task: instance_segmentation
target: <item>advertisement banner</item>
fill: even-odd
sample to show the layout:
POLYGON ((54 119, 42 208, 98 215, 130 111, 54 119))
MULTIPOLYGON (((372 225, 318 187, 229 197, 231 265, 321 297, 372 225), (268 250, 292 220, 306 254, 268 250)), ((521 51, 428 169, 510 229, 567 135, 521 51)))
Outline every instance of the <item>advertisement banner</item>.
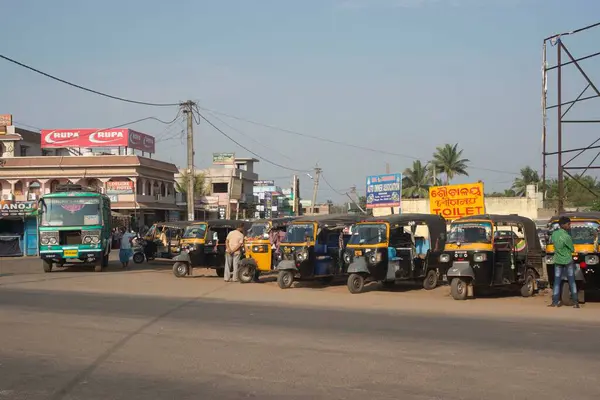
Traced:
POLYGON ((7 126, 11 126, 12 124, 12 115, 10 114, 1 114, 0 117, 0 134, 6 134, 7 132, 7 126))
POLYGON ((274 180, 259 180, 254 182, 254 186, 257 187, 264 187, 275 186, 275 184, 274 180))
POLYGON ((37 210, 37 202, 27 201, 8 201, 4 200, 0 202, 0 216, 4 217, 9 216, 29 216, 34 214, 37 210))
POLYGON ((479 182, 477 183, 432 187, 429 189, 430 205, 430 213, 440 215, 449 221, 466 216, 485 214, 484 193, 483 183, 479 182))
POLYGON ((213 164, 218 165, 230 165, 234 164, 235 157, 235 153, 213 153, 213 164))
POLYGON ((136 131, 130 129, 128 133, 128 147, 144 152, 151 153, 155 153, 155 137, 136 131))
POLYGON ((389 207, 401 207, 402 178, 402 174, 387 174, 385 175, 371 176, 367 177, 366 182, 367 203, 366 207, 370 209, 372 208, 389 207))
POLYGON ((110 181, 106 182, 106 194, 134 194, 134 185, 133 181, 129 180, 117 180, 115 181, 110 181))
POLYGON ((122 128, 117 129, 67 129, 47 130, 45 129, 41 131, 41 148, 83 148, 106 147, 128 147, 153 154, 155 150, 155 141, 153 137, 139 132, 122 128))

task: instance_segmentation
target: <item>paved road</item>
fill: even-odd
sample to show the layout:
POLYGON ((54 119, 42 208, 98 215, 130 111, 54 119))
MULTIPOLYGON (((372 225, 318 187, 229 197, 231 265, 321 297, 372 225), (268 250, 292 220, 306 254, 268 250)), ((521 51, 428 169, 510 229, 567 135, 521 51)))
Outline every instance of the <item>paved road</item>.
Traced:
MULTIPOLYGON (((337 287, 325 290, 310 288, 282 291, 271 285, 227 285, 219 279, 175 279, 168 271, 140 270, 120 272, 113 265, 112 272, 99 274, 77 271, 43 275, 24 268, 0 279, 0 399, 149 399, 387 399, 596 399, 600 393, 598 349, 600 345, 598 308, 543 310, 542 317, 535 317, 526 306, 518 316, 474 313, 476 302, 455 302, 430 292, 370 293, 353 297, 337 287), (411 308, 410 303, 426 302, 433 296, 441 297, 430 310, 411 308), (148 284, 154 288, 151 296, 136 295, 148 284), (282 298, 298 299, 284 304, 282 298), (348 306, 336 308, 344 300, 348 306)), ((520 304, 521 300, 487 299, 478 308, 520 304)))

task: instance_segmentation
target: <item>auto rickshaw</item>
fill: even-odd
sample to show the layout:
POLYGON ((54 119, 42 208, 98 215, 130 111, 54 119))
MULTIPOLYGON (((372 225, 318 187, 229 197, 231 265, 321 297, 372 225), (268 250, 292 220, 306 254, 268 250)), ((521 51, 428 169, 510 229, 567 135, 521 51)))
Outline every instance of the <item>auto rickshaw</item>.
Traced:
MULTIPOLYGON (((207 221, 187 222, 188 225, 182 237, 182 250, 180 254, 174 258, 173 273, 177 278, 193 275, 193 268, 198 267, 215 269, 218 276, 223 278, 224 270, 226 249, 225 244, 227 236, 230 231, 235 230, 241 221, 235 220, 216 219, 207 221)), ((250 222, 246 222, 246 229, 250 227, 250 222)))
POLYGON ((528 218, 516 215, 490 215, 486 214, 460 218, 452 222, 444 251, 440 256, 440 262, 448 264, 447 278, 450 283, 452 297, 457 300, 465 300, 479 289, 505 287, 518 287, 523 297, 533 296, 538 288, 537 283, 543 273, 543 253, 534 222, 528 218), (496 234, 497 232, 509 230, 516 234, 496 234))
POLYGON ((281 254, 278 250, 280 240, 285 233, 289 224, 298 217, 284 217, 269 220, 265 219, 257 220, 253 221, 245 237, 245 258, 241 260, 238 270, 238 278, 241 283, 248 283, 252 281, 257 281, 261 274, 272 272, 276 267, 281 258, 281 254))
POLYGON ((279 287, 283 289, 290 288, 294 280, 319 279, 328 284, 336 276, 346 274, 347 267, 343 258, 343 251, 350 237, 351 227, 365 217, 360 215, 322 215, 320 216, 307 216, 301 217, 291 222, 287 228, 286 234, 281 243, 282 259, 277 266, 278 274, 277 280, 279 287))
MULTIPOLYGON (((551 235, 553 231, 559 228, 558 224, 558 220, 561 216, 565 216, 571 219, 571 234, 575 250, 573 254, 573 261, 576 267, 575 272, 575 277, 578 289, 578 299, 579 303, 585 303, 585 291, 596 290, 600 289, 600 253, 598 241, 598 235, 600 227, 600 213, 596 212, 576 212, 572 213, 566 213, 552 217, 549 222, 549 227, 548 238, 546 248, 546 264, 549 283, 554 285, 554 254, 555 250, 554 245, 551 241, 551 235)), ((564 305, 570 306, 572 303, 571 293, 565 270, 562 276, 561 301, 564 305)))
POLYGON ((424 288, 430 290, 436 287, 441 277, 445 275, 448 264, 440 263, 439 256, 443 252, 446 240, 446 222, 443 217, 433 214, 401 214, 383 217, 371 218, 357 224, 354 228, 344 254, 344 261, 349 264, 348 271, 349 275, 347 285, 351 294, 362 293, 366 281, 376 281, 381 282, 386 286, 394 285, 398 281, 415 281, 422 282, 424 288))
POLYGON ((180 221, 178 222, 158 222, 152 225, 143 238, 145 242, 144 252, 147 260, 152 260, 156 258, 162 258, 171 259, 180 253, 180 246, 179 242, 189 222, 180 221))

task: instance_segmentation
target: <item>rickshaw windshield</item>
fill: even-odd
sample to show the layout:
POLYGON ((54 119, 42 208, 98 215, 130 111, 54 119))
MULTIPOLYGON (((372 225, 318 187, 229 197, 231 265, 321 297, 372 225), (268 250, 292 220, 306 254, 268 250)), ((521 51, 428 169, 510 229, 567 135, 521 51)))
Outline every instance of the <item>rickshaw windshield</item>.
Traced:
POLYGON ((491 243, 492 237, 492 224, 488 222, 468 222, 463 223, 453 223, 451 226, 450 232, 448 236, 448 243, 491 243))
POLYGON ((268 239, 268 234, 269 224, 267 223, 256 223, 251 226, 246 235, 247 239, 268 239))
POLYGON ((288 228, 284 238, 283 237, 282 243, 302 243, 308 241, 313 241, 314 237, 314 224, 291 224, 288 228))
POLYGON ((204 239, 205 237, 207 227, 206 224, 200 224, 198 225, 188 226, 185 230, 183 235, 182 238, 187 239, 204 239))
MULTIPOLYGON (((600 226, 597 222, 593 221, 571 221, 571 227, 570 232, 574 244, 594 244, 595 241, 598 234, 598 230, 600 226)), ((551 235, 555 230, 559 229, 558 223, 552 223, 549 234, 550 235, 549 242, 552 244, 551 235)))
POLYGON ((359 224, 354 227, 352 231, 352 235, 348 243, 350 245, 372 245, 384 243, 388 242, 387 233, 387 228, 386 224, 359 224))

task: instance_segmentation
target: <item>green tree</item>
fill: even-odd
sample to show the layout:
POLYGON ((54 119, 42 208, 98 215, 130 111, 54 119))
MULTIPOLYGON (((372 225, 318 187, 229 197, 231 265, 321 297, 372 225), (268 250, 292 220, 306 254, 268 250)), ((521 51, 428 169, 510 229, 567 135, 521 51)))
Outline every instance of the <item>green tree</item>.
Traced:
POLYGON ((427 197, 428 193, 430 180, 427 166, 423 166, 420 160, 415 160, 412 167, 404 170, 403 177, 403 181, 402 196, 410 198, 422 198, 427 197))
POLYGON ((515 191, 516 196, 525 196, 526 192, 527 185, 539 185, 540 181, 539 175, 537 171, 533 170, 530 166, 526 166, 520 170, 521 177, 516 178, 511 188, 515 191))
POLYGON ((471 160, 462 157, 463 151, 458 149, 458 144, 453 145, 445 144, 444 146, 436 148, 436 152, 434 153, 432 162, 435 166, 436 172, 445 174, 445 184, 449 184, 455 176, 460 175, 468 176, 467 165, 471 160))
MULTIPOLYGON (((206 180, 204 174, 200 173, 196 173, 193 178, 194 180, 193 189, 194 187, 194 195, 201 196, 205 194, 206 190, 205 186, 206 180)), ((177 191, 181 193, 187 193, 188 183, 191 177, 189 173, 186 171, 182 172, 178 180, 175 184, 177 191)))

